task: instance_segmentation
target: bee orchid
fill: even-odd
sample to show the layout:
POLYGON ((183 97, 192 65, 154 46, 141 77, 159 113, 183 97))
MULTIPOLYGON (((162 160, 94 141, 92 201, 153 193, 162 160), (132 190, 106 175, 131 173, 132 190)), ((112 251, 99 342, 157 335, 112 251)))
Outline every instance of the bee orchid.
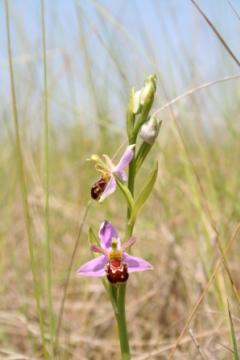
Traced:
POLYGON ((135 145, 129 145, 122 156, 118 163, 114 165, 111 159, 106 155, 102 156, 105 161, 103 161, 100 157, 96 155, 92 155, 91 160, 95 162, 95 166, 96 170, 100 172, 101 176, 99 180, 92 186, 91 191, 91 197, 96 200, 100 202, 104 201, 107 196, 111 195, 115 191, 117 186, 115 176, 119 177, 123 182, 127 181, 127 175, 125 171, 126 167, 128 166, 132 159, 134 154, 134 149, 135 145))
POLYGON ((110 222, 104 221, 101 225, 99 230, 100 246, 94 245, 91 246, 91 251, 102 254, 96 258, 89 261, 81 266, 78 271, 79 275, 91 277, 97 277, 106 276, 110 283, 119 283, 127 281, 130 273, 144 271, 152 269, 152 265, 146 261, 138 257, 132 256, 126 253, 126 249, 135 243, 136 239, 135 237, 131 237, 127 242, 121 244, 120 239, 116 230, 110 222))

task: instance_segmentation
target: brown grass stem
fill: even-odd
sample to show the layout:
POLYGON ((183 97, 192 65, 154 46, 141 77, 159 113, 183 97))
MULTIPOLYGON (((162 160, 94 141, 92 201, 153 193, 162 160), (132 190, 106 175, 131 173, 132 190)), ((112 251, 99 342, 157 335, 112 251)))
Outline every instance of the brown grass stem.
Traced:
POLYGON ((215 264, 213 272, 203 290, 201 294, 194 305, 181 332, 177 339, 175 343, 175 345, 168 358, 168 360, 169 360, 173 359, 173 355, 174 355, 182 339, 189 327, 192 320, 198 309, 205 297, 210 287, 222 265, 225 259, 238 237, 240 233, 240 224, 238 224, 232 236, 224 249, 223 254, 218 259, 215 264))
POLYGON ((230 55, 238 66, 240 66, 240 62, 236 56, 230 48, 226 42, 216 28, 210 20, 198 5, 195 0, 190 0, 208 24, 217 37, 230 55))

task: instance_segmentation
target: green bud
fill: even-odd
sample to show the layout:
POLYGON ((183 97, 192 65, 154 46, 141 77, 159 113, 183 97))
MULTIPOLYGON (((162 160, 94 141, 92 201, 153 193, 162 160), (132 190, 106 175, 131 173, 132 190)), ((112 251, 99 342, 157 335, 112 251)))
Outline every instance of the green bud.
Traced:
POLYGON ((131 143, 135 143, 139 131, 142 125, 146 120, 151 109, 153 103, 154 97, 156 90, 156 83, 157 79, 155 75, 149 75, 144 82, 144 86, 140 90, 136 91, 133 88, 130 95, 127 112, 127 129, 128 137, 131 143))
POLYGON ((134 115, 138 114, 141 110, 142 106, 141 105, 141 96, 142 90, 139 90, 133 93, 132 106, 132 111, 134 115))
POLYGON ((134 101, 135 92, 133 87, 130 94, 129 101, 127 111, 127 123, 126 121, 127 128, 128 138, 131 139, 133 131, 135 119, 134 108, 136 108, 135 99, 134 101))
POLYGON ((142 90, 141 91, 141 105, 143 106, 147 104, 152 103, 153 99, 156 89, 156 77, 155 75, 151 75, 147 77, 144 83, 144 86, 142 90))
POLYGON ((142 110, 143 107, 147 104, 147 105, 153 101, 154 94, 156 90, 156 76, 154 75, 149 75, 145 80, 144 85, 141 89, 137 91, 133 88, 131 93, 130 102, 130 111, 135 115, 139 114, 142 110))
POLYGON ((142 126, 140 132, 140 136, 144 142, 149 144, 153 144, 158 135, 160 127, 162 122, 155 116, 151 116, 149 120, 145 123, 142 126))

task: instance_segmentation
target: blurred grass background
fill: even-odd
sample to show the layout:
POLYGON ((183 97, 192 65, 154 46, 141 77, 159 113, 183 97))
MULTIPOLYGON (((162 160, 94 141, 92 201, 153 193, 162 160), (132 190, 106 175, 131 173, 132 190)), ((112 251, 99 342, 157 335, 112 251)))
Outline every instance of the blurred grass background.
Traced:
MULTIPOLYGON (((189 1, 140 0, 94 1, 45 1, 45 9, 41 9, 42 1, 8 0, 11 43, 18 118, 28 205, 30 214, 25 219, 22 205, 19 168, 17 162, 19 150, 16 146, 11 87, 9 80, 5 3, 0 2, 0 92, 1 98, 0 121, 0 215, 0 275, 0 359, 43 359, 38 317, 36 309, 26 230, 26 221, 32 235, 36 275, 47 348, 51 349, 51 305, 48 298, 50 277, 50 292, 53 309, 53 331, 56 326, 69 264, 81 223, 83 227, 72 270, 59 337, 59 359, 119 359, 119 352, 112 310, 99 279, 83 279, 76 276, 77 267, 91 257, 87 236, 89 225, 97 231, 101 220, 109 219, 120 231, 124 231, 125 211, 122 195, 113 196, 103 204, 91 203, 86 215, 90 187, 98 179, 94 169, 86 160, 93 153, 113 154, 125 140, 125 113, 131 87, 140 88, 148 73, 157 73, 158 85, 154 110, 161 108, 172 99, 202 84, 239 74, 238 67, 207 24, 189 1), (52 252, 52 259, 48 259, 48 245, 52 252), (52 260, 52 274, 47 270, 52 260), (45 33, 47 46, 42 47, 45 33), (46 180, 47 167, 50 175, 46 180), (44 71, 44 49, 46 53, 44 71)), ((238 343, 240 338, 239 295, 240 286, 239 263, 239 239, 236 240, 197 311, 193 307, 209 280, 221 251, 227 245, 239 222, 240 209, 239 202, 240 191, 239 162, 240 154, 239 131, 239 80, 235 78, 207 87, 181 99, 158 114, 163 121, 158 141, 139 177, 139 187, 156 157, 159 162, 159 175, 154 193, 138 219, 135 231, 138 240, 133 253, 142 256, 153 263, 155 271, 131 276, 128 283, 127 310, 131 345, 134 359, 167 359, 192 310, 195 314, 173 359, 238 359, 234 347, 234 332, 238 343), (227 304, 229 300, 230 318, 227 304)), ((214 1, 200 0, 199 4, 214 24, 236 56, 240 55, 238 36, 240 31, 239 2, 226 0, 214 1)))

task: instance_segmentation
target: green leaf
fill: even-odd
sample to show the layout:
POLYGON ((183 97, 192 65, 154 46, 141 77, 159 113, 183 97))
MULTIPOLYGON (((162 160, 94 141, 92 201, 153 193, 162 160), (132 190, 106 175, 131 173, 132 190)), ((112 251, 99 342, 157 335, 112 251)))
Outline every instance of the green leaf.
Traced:
POLYGON ((239 354, 237 346, 237 342, 234 326, 231 313, 229 305, 229 302, 228 304, 228 310, 230 325, 231 331, 231 335, 233 347, 233 359, 236 360, 240 360, 239 354))
POLYGON ((98 238, 92 228, 90 226, 88 234, 89 241, 91 245, 100 245, 100 242, 98 238))
POLYGON ((129 223, 134 223, 139 212, 150 195, 152 191, 155 184, 156 179, 157 179, 158 168, 158 164, 156 161, 156 164, 153 170, 150 174, 146 182, 143 187, 143 188, 138 197, 136 201, 130 218, 129 223))
POLYGON ((160 131, 162 123, 162 121, 156 120, 157 122, 155 129, 156 133, 156 137, 152 144, 148 143, 143 141, 141 145, 138 150, 135 160, 135 173, 137 173, 145 160, 148 154, 152 148, 155 142, 158 135, 159 130, 160 131))
POLYGON ((148 144, 144 142, 143 141, 140 147, 136 156, 135 163, 135 172, 137 173, 145 159, 151 149, 153 145, 154 144, 148 144))
POLYGON ((128 203, 129 208, 131 212, 132 212, 132 211, 134 207, 134 200, 131 193, 128 188, 124 183, 122 183, 120 179, 116 177, 115 180, 116 178, 117 185, 119 188, 121 192, 122 192, 128 203))
POLYGON ((127 130, 129 141, 132 137, 133 130, 134 128, 135 116, 133 112, 133 105, 134 89, 132 89, 131 92, 128 106, 127 113, 127 130))

